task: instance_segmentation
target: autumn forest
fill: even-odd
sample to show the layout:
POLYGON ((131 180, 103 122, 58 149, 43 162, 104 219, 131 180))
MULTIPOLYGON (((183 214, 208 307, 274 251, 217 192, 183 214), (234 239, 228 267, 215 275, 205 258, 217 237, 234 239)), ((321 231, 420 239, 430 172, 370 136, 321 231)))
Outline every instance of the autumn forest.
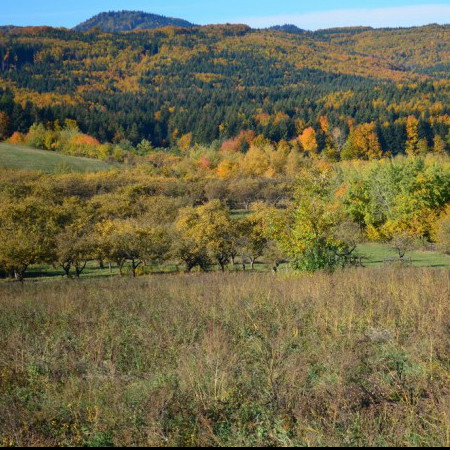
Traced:
POLYGON ((199 144, 218 145, 247 131, 275 142, 298 140, 302 151, 328 154, 331 159, 362 157, 367 158, 411 152, 444 151, 448 148, 450 121, 448 108, 449 27, 434 25, 418 28, 392 30, 342 29, 294 34, 271 30, 253 30, 246 26, 226 25, 190 28, 171 27, 122 33, 103 33, 97 27, 87 33, 51 28, 13 28, 0 32, 0 110, 3 114, 0 123, 0 134, 4 139, 16 132, 26 133, 33 123, 51 127, 55 121, 75 120, 82 131, 103 143, 128 142, 135 146, 145 139, 155 147, 166 148, 199 144), (356 142, 374 140, 373 155, 356 142), (408 138, 415 143, 408 147, 408 138))

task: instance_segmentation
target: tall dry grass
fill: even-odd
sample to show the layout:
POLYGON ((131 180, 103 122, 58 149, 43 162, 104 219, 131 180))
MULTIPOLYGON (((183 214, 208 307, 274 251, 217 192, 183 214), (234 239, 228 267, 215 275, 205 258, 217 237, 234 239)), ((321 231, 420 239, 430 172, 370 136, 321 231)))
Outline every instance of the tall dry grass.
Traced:
POLYGON ((350 270, 341 273, 281 278, 268 274, 219 274, 160 276, 143 279, 112 279, 82 282, 61 282, 0 285, 0 445, 167 446, 171 445, 230 446, 291 446, 344 445, 357 446, 450 445, 450 271, 426 269, 382 270, 350 270))

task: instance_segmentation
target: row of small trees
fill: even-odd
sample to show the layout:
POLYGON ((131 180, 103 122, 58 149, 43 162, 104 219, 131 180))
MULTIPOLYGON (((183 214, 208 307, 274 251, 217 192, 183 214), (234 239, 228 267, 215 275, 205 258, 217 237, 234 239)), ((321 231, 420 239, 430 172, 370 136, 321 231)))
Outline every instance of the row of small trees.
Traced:
POLYGON ((67 276, 81 276, 89 261, 97 261, 102 265, 106 263, 117 265, 122 275, 127 264, 135 277, 140 266, 174 260, 184 262, 187 272, 196 267, 206 270, 215 263, 223 270, 228 263, 235 263, 238 256, 243 265, 249 264, 253 268, 255 262, 269 246, 269 240, 263 235, 262 218, 256 213, 240 219, 232 219, 228 208, 218 199, 201 206, 176 209, 176 202, 164 197, 152 198, 151 210, 147 210, 137 217, 104 217, 96 208, 95 202, 88 204, 72 198, 66 200, 61 204, 48 202, 36 197, 28 197, 18 202, 13 200, 3 202, 0 208, 0 268, 11 278, 22 280, 30 265, 38 263, 52 264, 61 268, 67 276))

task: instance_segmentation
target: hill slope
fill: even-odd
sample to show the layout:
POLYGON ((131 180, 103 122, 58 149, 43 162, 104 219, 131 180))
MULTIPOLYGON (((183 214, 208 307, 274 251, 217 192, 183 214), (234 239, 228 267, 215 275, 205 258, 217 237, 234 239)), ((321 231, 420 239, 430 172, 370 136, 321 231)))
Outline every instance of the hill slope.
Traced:
POLYGON ((158 147, 174 146, 184 135, 187 142, 204 144, 235 137, 242 131, 250 130, 273 141, 293 140, 309 126, 317 131, 319 153, 327 144, 323 129, 319 124, 320 118, 326 116, 329 131, 339 128, 342 132, 338 141, 345 141, 351 126, 374 123, 383 151, 404 152, 407 118, 412 115, 423 119, 419 126, 419 137, 426 148, 433 146, 436 135, 446 142, 450 126, 450 26, 432 26, 394 30, 375 30, 364 28, 326 30, 296 34, 270 30, 253 30, 244 25, 219 25, 191 28, 172 27, 113 34, 94 32, 89 34, 60 29, 42 28, 13 29, 0 34, 0 110, 7 114, 5 137, 17 130, 26 130, 35 122, 45 123, 57 120, 75 119, 83 132, 94 136, 102 142, 128 140, 135 145, 145 138, 158 147))
POLYGON ((148 29, 154 29, 169 26, 175 26, 191 28, 195 25, 183 19, 171 18, 159 15, 151 14, 138 11, 120 11, 118 12, 107 12, 101 13, 80 24, 74 28, 75 31, 84 32, 97 27, 106 32, 119 32, 148 29))
POLYGON ((30 170, 51 173, 58 171, 89 172, 97 172, 111 170, 114 166, 101 161, 85 158, 74 157, 49 151, 39 150, 27 147, 5 144, 0 143, 0 169, 11 169, 30 170))

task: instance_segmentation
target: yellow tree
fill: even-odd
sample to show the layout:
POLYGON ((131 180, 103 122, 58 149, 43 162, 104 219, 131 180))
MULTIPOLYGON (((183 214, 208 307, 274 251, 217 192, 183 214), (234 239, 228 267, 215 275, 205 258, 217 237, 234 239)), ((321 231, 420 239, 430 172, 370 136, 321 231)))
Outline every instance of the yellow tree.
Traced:
POLYGON ((329 125, 330 127, 329 121, 327 116, 322 116, 320 117, 319 118, 319 124, 321 129, 324 133, 328 133, 329 131, 329 125))
POLYGON ((375 123, 366 123, 355 127, 350 134, 348 141, 345 145, 341 155, 343 159, 365 159, 367 160, 378 159, 382 157, 382 151, 376 130, 376 126, 375 123))
POLYGON ((318 151, 318 144, 316 136, 317 136, 316 131, 311 127, 307 127, 299 137, 299 140, 305 152, 306 152, 312 155, 316 155, 318 151))
POLYGON ((450 254, 450 205, 446 211, 439 220, 436 225, 437 230, 436 235, 436 240, 439 247, 445 254, 450 254))
POLYGON ((177 143, 178 147, 184 152, 187 152, 191 146, 192 144, 193 134, 191 133, 187 133, 180 137, 180 138, 177 143))
POLYGON ((63 206, 66 218, 66 224, 58 233, 55 238, 56 247, 55 252, 56 260, 63 269, 67 277, 69 278, 72 267, 75 271, 75 275, 78 279, 87 265, 88 261, 97 257, 99 252, 96 247, 96 242, 94 238, 93 228, 94 216, 86 204, 84 204, 77 200, 68 199, 63 206))
POLYGON ((129 262, 133 277, 137 277, 137 269, 141 266, 148 263, 158 263, 164 261, 169 255, 171 244, 171 237, 165 226, 149 226, 141 222, 134 219, 127 219, 123 220, 108 220, 97 225, 97 239, 103 249, 104 255, 109 259, 117 263, 121 276, 126 262, 129 262))
POLYGON ((434 138, 434 142, 433 151, 436 153, 441 154, 445 154, 446 150, 446 144, 444 140, 440 135, 436 135, 434 138))
POLYGON ((406 152, 409 156, 413 156, 418 154, 419 150, 418 145, 419 147, 419 122, 416 117, 412 115, 408 117, 406 127, 407 135, 406 152))
POLYGON ((28 197, 22 199, 12 198, 3 198, 0 204, 0 266, 13 278, 22 282, 27 269, 30 265, 39 262, 50 262, 53 257, 55 242, 55 236, 59 228, 59 210, 39 198, 28 197))
POLYGON ((255 145, 252 145, 248 152, 245 155, 241 163, 241 170, 243 174, 249 177, 261 176, 266 173, 270 166, 270 154, 271 150, 269 146, 260 147, 255 145))
POLYGON ((428 142, 426 138, 421 138, 423 139, 419 139, 417 147, 417 154, 420 155, 425 155, 430 151, 428 142))
POLYGON ((178 256, 186 263, 188 270, 191 270, 196 264, 192 267, 188 264, 188 260, 194 259, 191 254, 197 257, 208 255, 210 259, 217 261, 222 271, 225 271, 225 266, 233 254, 234 236, 235 231, 230 218, 229 210, 218 200, 214 200, 196 208, 191 207, 182 209, 176 222, 176 228, 181 237, 182 241, 191 245, 179 248, 178 256), (181 251, 185 251, 189 253, 188 258, 181 251))
POLYGON ((263 255, 268 244, 268 240, 265 234, 263 222, 264 218, 259 208, 255 207, 249 216, 236 222, 237 238, 236 243, 242 258, 242 265, 245 271, 246 260, 250 262, 250 266, 252 270, 257 259, 263 255))

